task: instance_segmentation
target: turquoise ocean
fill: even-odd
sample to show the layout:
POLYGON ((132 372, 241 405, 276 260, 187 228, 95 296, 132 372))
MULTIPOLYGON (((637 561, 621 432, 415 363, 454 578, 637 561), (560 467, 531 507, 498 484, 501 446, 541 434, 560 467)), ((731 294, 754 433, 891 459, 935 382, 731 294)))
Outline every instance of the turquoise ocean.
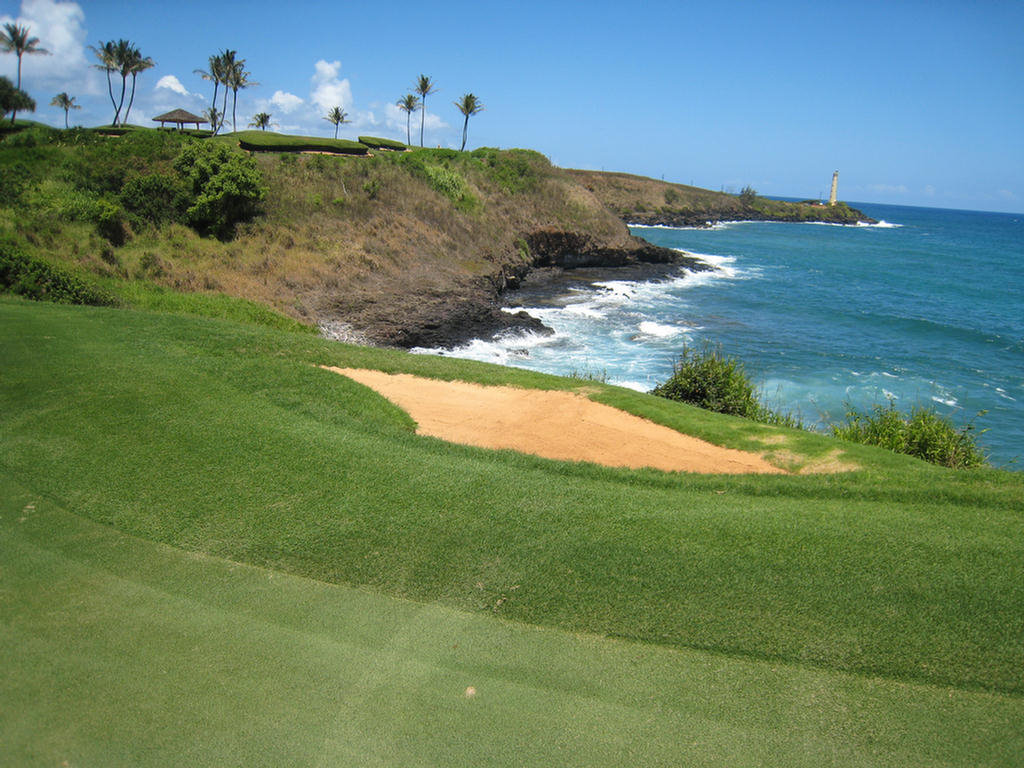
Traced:
POLYGON ((717 267, 713 272, 691 273, 677 267, 630 274, 608 270, 573 270, 559 279, 506 295, 509 309, 524 309, 555 331, 552 335, 517 333, 448 350, 422 350, 556 373, 601 377, 611 383, 646 391, 668 378, 683 345, 719 344, 725 354, 739 358, 771 407, 799 414, 805 424, 822 429, 843 418, 848 404, 863 409, 892 400, 904 411, 913 406, 931 406, 960 425, 973 421, 993 465, 1024 470, 1024 215, 851 203, 881 223, 868 226, 749 222, 722 224, 709 229, 633 227, 632 232, 657 245, 689 251, 717 267))

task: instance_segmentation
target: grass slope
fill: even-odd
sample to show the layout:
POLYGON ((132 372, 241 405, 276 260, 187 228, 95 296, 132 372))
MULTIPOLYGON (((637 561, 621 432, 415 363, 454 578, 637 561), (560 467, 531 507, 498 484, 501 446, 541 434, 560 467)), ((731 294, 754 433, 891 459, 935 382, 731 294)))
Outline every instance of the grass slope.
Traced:
POLYGON ((5 671, 0 697, 0 737, 5 765, 203 766, 378 765, 428 766, 557 765, 899 766, 1012 765, 1024 748, 1021 698, 890 681, 527 627, 436 605, 409 602, 164 547, 86 520, 28 490, 0 471, 0 560, 3 564, 0 622, 5 671))
POLYGON ((1024 691, 1020 660, 1024 655, 1024 481, 1016 474, 993 471, 954 473, 887 452, 730 419, 637 393, 586 383, 598 399, 726 445, 749 449, 778 434, 795 455, 828 456, 839 447, 864 470, 843 475, 724 478, 613 470, 455 446, 414 435, 408 417, 368 389, 314 366, 322 364, 369 367, 493 383, 569 389, 580 383, 512 369, 334 344, 316 338, 213 321, 117 310, 37 305, 8 298, 0 302, 0 341, 6 358, 0 393, 0 466, 41 497, 131 535, 330 582, 368 586, 388 594, 545 625, 758 659, 1019 695, 1024 691))

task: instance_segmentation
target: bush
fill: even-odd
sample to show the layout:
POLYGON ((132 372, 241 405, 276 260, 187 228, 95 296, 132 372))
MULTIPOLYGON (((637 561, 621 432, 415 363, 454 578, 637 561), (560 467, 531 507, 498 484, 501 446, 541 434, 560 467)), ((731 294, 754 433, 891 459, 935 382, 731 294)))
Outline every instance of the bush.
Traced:
POLYGON ((95 222, 98 234, 114 246, 123 246, 128 236, 128 231, 125 220, 124 211, 121 206, 106 200, 100 200, 97 205, 95 222))
POLYGON ((258 168, 253 160, 224 146, 207 142, 193 142, 184 148, 174 163, 194 201, 185 212, 188 222, 198 230, 224 237, 230 235, 235 224, 253 217, 267 193, 258 168))
POLYGON ((119 303, 115 297, 65 269, 26 254, 9 242, 0 242, 0 289, 35 300, 42 300, 60 303, 105 306, 114 306, 119 303))
POLYGON ((121 191, 120 198, 122 205, 139 221, 157 224, 168 221, 175 221, 180 219, 185 211, 191 203, 183 186, 180 182, 164 174, 155 173, 147 175, 134 177, 128 180, 121 191))
POLYGON ((263 131, 248 131, 241 134, 239 138, 239 145, 243 150, 251 151, 298 152, 306 151, 317 152, 326 152, 338 154, 365 155, 368 151, 367 146, 358 142, 341 139, 293 136, 263 131))
POLYGON ((846 421, 831 428, 833 436, 852 442, 883 447, 898 453, 910 455, 938 465, 953 468, 974 468, 986 465, 987 459, 974 440, 972 422, 959 430, 950 420, 939 415, 933 409, 916 407, 907 415, 899 412, 891 399, 887 406, 875 405, 869 414, 852 408, 847 410, 846 421))
POLYGON ((756 190, 752 186, 748 185, 740 191, 739 198, 741 203, 746 206, 751 206, 756 202, 757 196, 756 190))
POLYGON ((701 352, 685 347, 678 361, 673 367, 673 375, 665 382, 652 390, 652 394, 721 413, 758 419, 763 409, 759 402, 753 385, 747 376, 741 363, 733 358, 723 356, 720 348, 706 344, 701 352))
POLYGON ((357 141, 371 148, 387 150, 404 151, 407 149, 407 145, 401 142, 389 139, 369 136, 359 136, 357 141))

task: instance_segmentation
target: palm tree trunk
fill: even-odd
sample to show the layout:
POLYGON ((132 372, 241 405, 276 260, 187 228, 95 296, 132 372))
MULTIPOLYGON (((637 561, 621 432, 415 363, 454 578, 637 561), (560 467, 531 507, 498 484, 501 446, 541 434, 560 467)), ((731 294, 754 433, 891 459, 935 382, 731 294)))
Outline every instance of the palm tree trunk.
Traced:
POLYGON ((69 112, 69 108, 65 108, 65 126, 66 130, 69 129, 69 117, 68 119, 69 112))
POLYGON ((464 151, 467 139, 468 125, 469 114, 467 113, 465 116, 462 143, 460 151, 464 151))
POLYGON ((117 127, 121 109, 123 107, 126 88, 127 75, 122 73, 122 88, 120 100, 115 113, 114 124, 117 127))
POLYGON ((424 136, 425 114, 426 109, 425 104, 425 100, 426 98, 424 94, 422 103, 421 120, 421 149, 424 145, 424 136))
POLYGON ((219 124, 222 128, 226 117, 226 105, 228 93, 228 88, 226 83, 223 98, 223 102, 219 124))
MULTIPOLYGON (((20 91, 21 83, 21 70, 22 54, 18 53, 17 70, 17 83, 16 88, 20 91)), ((17 109, 12 111, 12 119, 11 121, 13 126, 16 119, 17 109)))
MULTIPOLYGON (((106 71, 108 83, 108 92, 111 99, 112 105, 115 109, 115 116, 116 112, 117 105, 113 95, 112 87, 111 74, 111 70, 107 69, 106 71)), ((116 125, 116 117, 115 121, 114 125, 116 125)))
POLYGON ((232 133, 237 132, 236 123, 237 94, 237 88, 233 88, 233 101, 232 124, 232 133))
MULTIPOLYGON (((211 105, 211 109, 215 111, 216 107, 216 100, 218 91, 219 81, 215 80, 215 88, 213 96, 213 100, 211 105)), ((215 122, 212 126, 214 135, 217 131, 217 126, 215 122)))
POLYGON ((340 125, 340 123, 335 123, 335 132, 334 137, 336 141, 338 133, 338 132, 340 125))
POLYGON ((411 112, 407 112, 407 145, 411 145, 411 131, 410 127, 411 121, 411 112))
POLYGON ((127 123, 129 118, 130 111, 132 107, 133 103, 136 84, 136 73, 132 72, 132 87, 128 107, 125 114, 125 118, 124 122, 127 123))

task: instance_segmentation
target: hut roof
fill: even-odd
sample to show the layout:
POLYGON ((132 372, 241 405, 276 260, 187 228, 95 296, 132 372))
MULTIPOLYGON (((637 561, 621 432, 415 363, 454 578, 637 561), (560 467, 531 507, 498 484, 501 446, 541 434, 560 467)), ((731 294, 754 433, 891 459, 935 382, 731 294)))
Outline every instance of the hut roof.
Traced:
POLYGON ((154 117, 152 121, 164 122, 187 123, 206 123, 209 121, 204 118, 193 114, 183 109, 176 109, 164 114, 154 117))

